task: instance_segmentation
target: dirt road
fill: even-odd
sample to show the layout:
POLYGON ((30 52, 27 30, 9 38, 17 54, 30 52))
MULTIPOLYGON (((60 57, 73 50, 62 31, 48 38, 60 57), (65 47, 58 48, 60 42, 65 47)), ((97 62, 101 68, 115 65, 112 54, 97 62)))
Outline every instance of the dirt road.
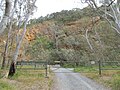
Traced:
POLYGON ((74 73, 73 74, 72 69, 58 68, 51 68, 54 73, 55 73, 55 77, 56 77, 54 81, 54 85, 52 89, 53 90, 110 90, 106 88, 101 85, 98 84, 92 80, 88 78, 81 75, 79 74, 81 73, 74 73))

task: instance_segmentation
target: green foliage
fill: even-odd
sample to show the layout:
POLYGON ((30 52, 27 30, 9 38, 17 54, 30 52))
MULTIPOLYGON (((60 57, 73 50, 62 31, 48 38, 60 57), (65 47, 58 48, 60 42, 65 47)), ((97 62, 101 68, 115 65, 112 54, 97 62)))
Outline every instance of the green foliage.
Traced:
POLYGON ((43 60, 41 59, 45 60, 48 59, 49 54, 49 50, 53 48, 53 43, 48 40, 45 36, 40 36, 36 37, 36 40, 35 41, 30 44, 32 45, 29 45, 28 49, 27 47, 26 55, 28 55, 32 56, 32 59, 35 60, 43 60))
POLYGON ((69 10, 63 10, 60 12, 53 13, 49 15, 48 20, 49 18, 50 16, 50 19, 53 19, 59 22, 65 23, 66 22, 74 21, 81 18, 81 14, 80 9, 75 9, 71 10, 67 11, 69 10))
POLYGON ((52 49, 50 53, 50 57, 49 58, 51 62, 58 61, 60 61, 60 55, 59 57, 60 51, 56 50, 57 49, 52 49))
POLYGON ((48 40, 45 36, 38 36, 34 42, 32 46, 33 46, 33 50, 35 50, 35 48, 40 46, 44 48, 45 49, 52 49, 53 47, 53 43, 48 40))
POLYGON ((71 10, 63 10, 60 12, 58 12, 46 15, 45 17, 42 16, 37 19, 31 19, 30 22, 31 24, 40 23, 41 23, 48 20, 54 20, 59 22, 60 23, 66 23, 71 21, 75 21, 82 18, 82 17, 87 16, 92 17, 90 16, 94 16, 97 14, 93 13, 93 10, 88 7, 87 7, 83 9, 75 8, 71 10))

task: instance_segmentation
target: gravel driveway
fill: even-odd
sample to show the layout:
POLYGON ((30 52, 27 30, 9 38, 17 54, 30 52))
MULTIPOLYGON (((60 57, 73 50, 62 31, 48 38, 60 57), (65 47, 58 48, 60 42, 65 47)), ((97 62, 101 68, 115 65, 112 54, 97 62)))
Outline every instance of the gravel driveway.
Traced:
POLYGON ((73 74, 72 69, 66 68, 68 69, 62 68, 51 68, 54 73, 55 73, 55 77, 56 77, 54 81, 54 84, 52 90, 110 90, 106 88, 101 85, 98 84, 92 80, 88 78, 81 75, 79 74, 81 73, 74 73, 73 74))

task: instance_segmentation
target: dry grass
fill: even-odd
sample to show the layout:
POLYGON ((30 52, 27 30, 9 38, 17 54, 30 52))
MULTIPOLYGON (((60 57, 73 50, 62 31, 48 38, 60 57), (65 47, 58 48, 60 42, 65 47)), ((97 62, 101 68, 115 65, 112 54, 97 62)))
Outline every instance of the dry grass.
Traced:
POLYGON ((48 73, 49 77, 50 78, 45 78, 45 70, 18 70, 14 76, 8 79, 0 79, 0 82, 5 84, 6 85, 11 87, 7 87, 10 89, 3 89, 6 90, 50 90, 50 87, 52 83, 52 79, 53 75, 49 74, 48 73))
POLYGON ((114 90, 120 90, 120 71, 116 70, 105 70, 107 71, 102 71, 102 75, 100 76, 98 73, 94 72, 96 73, 91 72, 93 73, 90 72, 86 73, 81 73, 84 75, 98 82, 99 83, 103 84, 107 87, 113 88, 111 89, 114 90))

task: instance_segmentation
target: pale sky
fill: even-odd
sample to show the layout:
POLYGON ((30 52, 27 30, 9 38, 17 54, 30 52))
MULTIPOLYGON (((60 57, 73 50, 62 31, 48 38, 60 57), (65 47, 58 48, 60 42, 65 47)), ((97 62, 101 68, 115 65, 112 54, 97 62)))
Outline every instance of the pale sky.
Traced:
POLYGON ((33 18, 37 18, 41 16, 47 16, 45 15, 50 14, 54 12, 60 12, 62 10, 70 10, 74 8, 82 8, 86 6, 86 5, 81 3, 80 0, 37 0, 36 5, 38 7, 36 12, 34 13, 33 18))

